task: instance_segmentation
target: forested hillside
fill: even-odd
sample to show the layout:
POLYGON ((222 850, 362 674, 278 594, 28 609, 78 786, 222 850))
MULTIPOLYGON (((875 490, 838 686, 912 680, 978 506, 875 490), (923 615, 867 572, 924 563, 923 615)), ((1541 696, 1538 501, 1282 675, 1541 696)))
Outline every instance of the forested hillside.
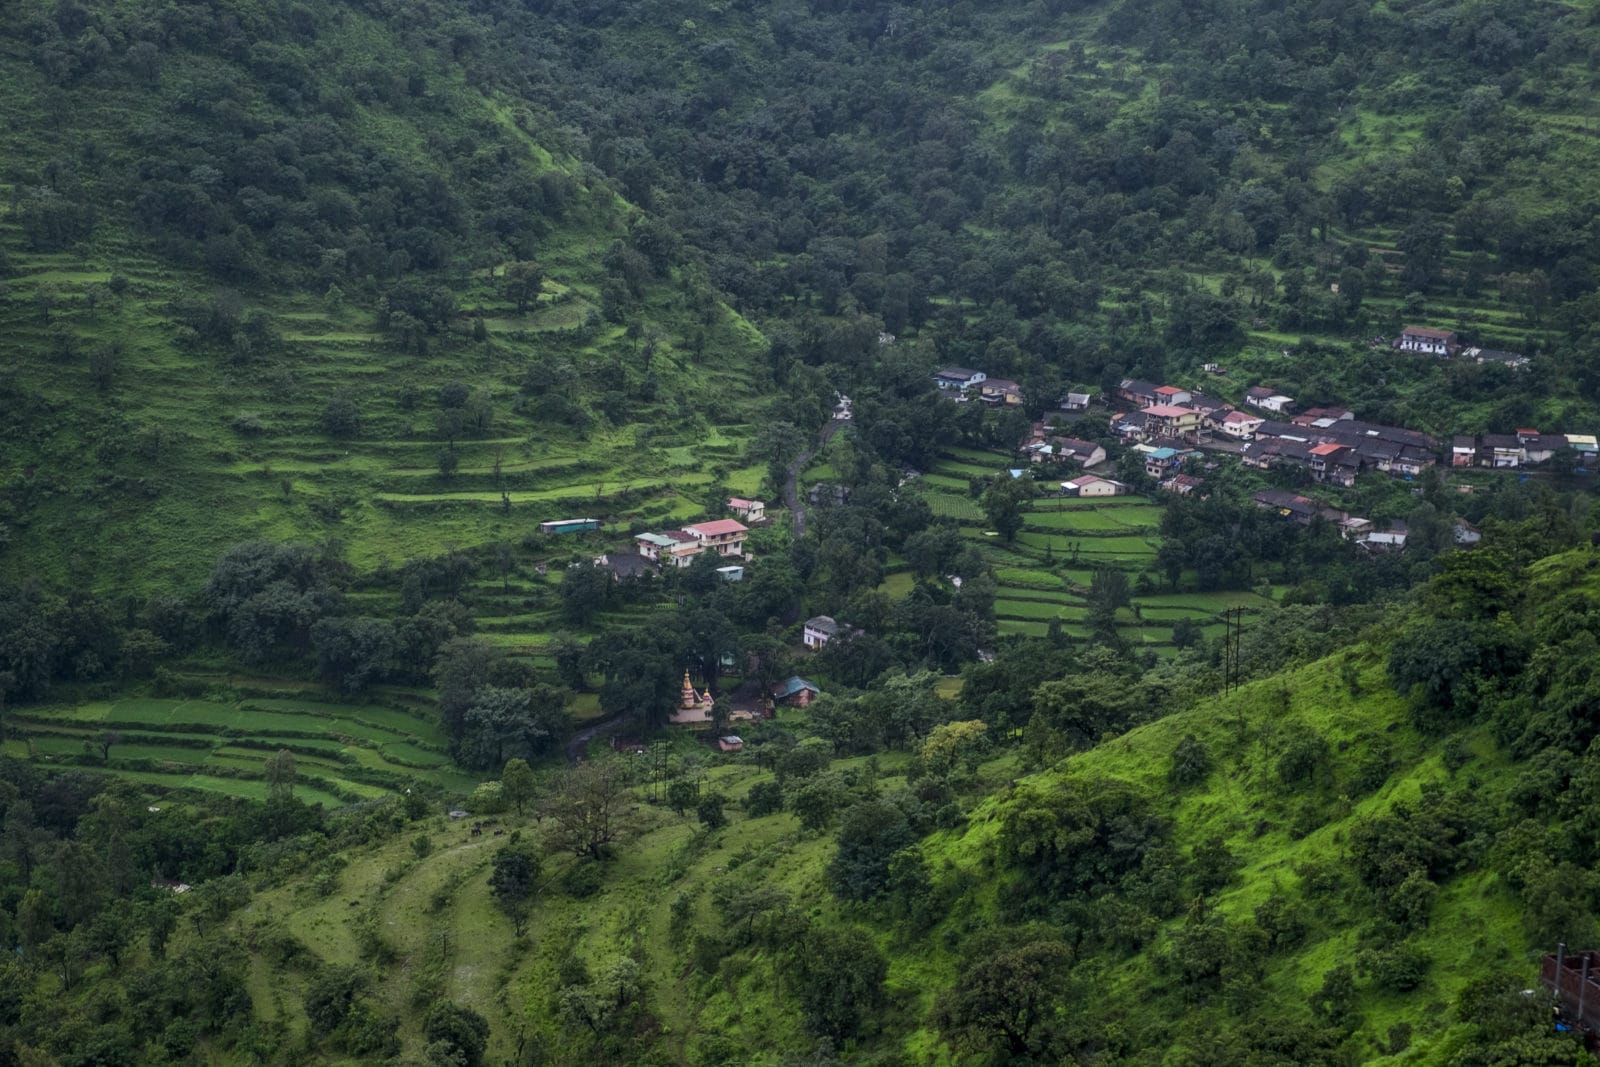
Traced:
POLYGON ((1579 1064, 1593 1061, 1535 988, 1543 951, 1596 947, 1596 573, 1593 434, 1600 429, 1600 8, 1590 1, 1050 0, 931 4, 805 0, 186 1, 18 0, 0 19, 0 812, 0 1063, 774 1064, 1579 1064), (1337 481, 1338 443, 1299 441, 1301 468, 1201 433, 1176 395, 1253 420, 1413 442, 1337 481), (1189 441, 1116 429, 1130 407, 1193 422, 1189 441), (1398 344, 1402 326, 1453 339, 1436 357, 1398 344))

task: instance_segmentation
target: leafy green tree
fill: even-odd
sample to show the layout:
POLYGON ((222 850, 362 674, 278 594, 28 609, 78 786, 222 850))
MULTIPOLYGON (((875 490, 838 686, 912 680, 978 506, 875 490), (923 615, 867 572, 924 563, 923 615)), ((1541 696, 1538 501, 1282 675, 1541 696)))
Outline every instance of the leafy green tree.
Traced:
POLYGON ((374 618, 323 618, 311 627, 310 635, 322 675, 346 695, 358 694, 372 681, 384 678, 397 651, 394 626, 387 620, 374 618))
POLYGON ((745 812, 752 817, 759 817, 776 813, 782 810, 784 805, 783 787, 777 780, 766 780, 754 783, 747 792, 744 802, 745 812))
POLYGON ((536 799, 538 792, 538 781, 526 760, 520 757, 513 757, 505 763, 501 777, 501 782, 508 800, 516 809, 519 814, 523 812, 527 804, 536 799))
POLYGON ((592 622, 595 616, 608 605, 612 597, 614 583, 609 573, 585 560, 568 568, 563 573, 559 589, 563 616, 567 621, 580 626, 585 626, 592 622))
POLYGON ((540 870, 539 860, 527 847, 518 845, 497 850, 489 880, 491 892, 497 904, 512 920, 515 934, 520 938, 526 930, 530 903, 537 889, 540 870))
POLYGON ((859 1035, 865 1022, 876 1017, 885 1001, 884 986, 888 965, 868 933, 853 927, 814 927, 797 943, 790 957, 790 973, 806 1027, 814 1034, 840 1041, 859 1035))
POLYGON ((1050 1018, 1055 1005, 1064 997, 1072 953, 1068 945, 1043 930, 986 930, 969 939, 962 952, 961 981, 937 997, 932 1016, 942 1036, 957 1050, 979 1056, 1000 1048, 1013 1057, 1042 1057, 1047 1051, 1050 1018))
POLYGON ((697 814, 699 822, 709 830, 718 830, 727 824, 728 819, 724 809, 727 799, 721 794, 713 791, 702 794, 697 805, 697 814))
POLYGON ((361 419, 359 407, 351 396, 345 393, 338 393, 329 398, 324 406, 319 422, 322 431, 330 437, 345 439, 357 436, 361 429, 361 419))
POLYGON ((842 788, 829 776, 820 776, 808 780, 790 795, 789 809, 798 817, 802 829, 811 832, 818 832, 827 828, 832 822, 844 798, 842 788))
POLYGON ((667 804, 680 816, 691 807, 697 805, 700 795, 698 783, 688 778, 678 778, 669 783, 666 792, 667 804))
POLYGON ((446 1001, 438 1003, 429 1011, 424 1024, 424 1034, 431 1047, 442 1047, 442 1051, 451 1057, 451 1061, 464 1067, 480 1067, 486 1050, 490 1029, 486 1019, 470 1008, 446 1001))
POLYGON ((536 300, 542 288, 545 275, 544 269, 540 264, 530 261, 518 261, 506 265, 504 272, 504 284, 506 295, 515 303, 518 315, 525 314, 530 304, 536 300))
POLYGON ((828 868, 828 879, 835 893, 844 899, 869 900, 881 895, 888 886, 890 862, 895 855, 912 844, 916 838, 903 811, 896 805, 884 800, 865 800, 854 805, 845 812, 840 828, 835 855, 828 868))

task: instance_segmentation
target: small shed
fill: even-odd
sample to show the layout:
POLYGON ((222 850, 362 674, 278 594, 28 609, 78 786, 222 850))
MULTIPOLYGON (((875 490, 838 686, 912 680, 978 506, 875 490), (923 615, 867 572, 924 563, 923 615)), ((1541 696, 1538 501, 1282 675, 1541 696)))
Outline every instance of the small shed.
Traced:
POLYGON ((744 742, 738 735, 728 735, 717 738, 717 746, 720 752, 736 752, 742 750, 744 742))
POLYGON ((542 533, 555 535, 594 531, 599 530, 601 526, 600 520, 592 518, 571 518, 541 522, 538 529, 542 533))

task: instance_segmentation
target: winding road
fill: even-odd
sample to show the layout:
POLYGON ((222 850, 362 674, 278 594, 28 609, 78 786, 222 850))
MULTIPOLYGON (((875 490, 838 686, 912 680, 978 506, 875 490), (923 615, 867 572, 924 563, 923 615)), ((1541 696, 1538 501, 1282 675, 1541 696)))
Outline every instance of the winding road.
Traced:
POLYGON ((789 466, 783 487, 784 501, 792 516, 794 536, 796 540, 804 536, 806 515, 800 500, 798 489, 798 476, 816 453, 822 449, 836 432, 847 423, 843 420, 831 419, 820 431, 816 444, 796 458, 789 466))

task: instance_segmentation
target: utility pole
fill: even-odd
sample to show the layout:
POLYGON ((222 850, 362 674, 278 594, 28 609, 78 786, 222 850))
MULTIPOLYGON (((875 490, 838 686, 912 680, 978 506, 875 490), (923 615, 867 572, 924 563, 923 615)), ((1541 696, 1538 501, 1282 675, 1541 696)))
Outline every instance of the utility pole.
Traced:
POLYGON ((1224 675, 1224 694, 1231 692, 1238 684, 1240 656, 1240 641, 1242 633, 1242 607, 1234 607, 1223 611, 1224 629, 1223 667, 1224 675))

